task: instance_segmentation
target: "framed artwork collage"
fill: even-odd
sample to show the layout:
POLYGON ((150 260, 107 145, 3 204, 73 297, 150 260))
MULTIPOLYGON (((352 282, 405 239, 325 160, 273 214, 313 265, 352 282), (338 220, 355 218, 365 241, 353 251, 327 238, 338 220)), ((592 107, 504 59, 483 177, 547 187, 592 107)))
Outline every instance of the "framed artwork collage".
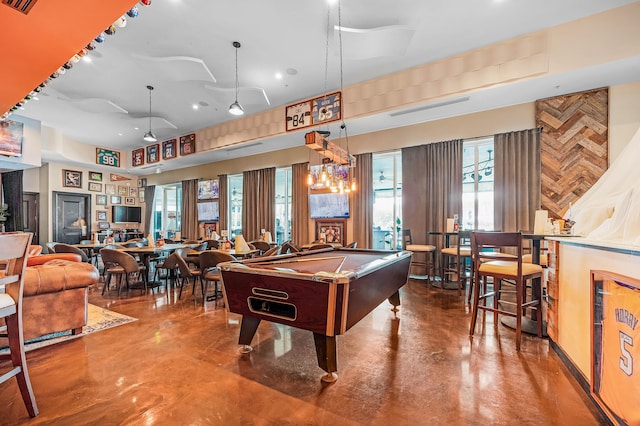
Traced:
POLYGON ((168 160, 182 156, 190 155, 196 153, 196 136, 193 132, 192 134, 182 136, 178 138, 169 139, 162 142, 149 145, 136 149, 131 152, 132 166, 137 167, 147 164, 152 164, 168 160))

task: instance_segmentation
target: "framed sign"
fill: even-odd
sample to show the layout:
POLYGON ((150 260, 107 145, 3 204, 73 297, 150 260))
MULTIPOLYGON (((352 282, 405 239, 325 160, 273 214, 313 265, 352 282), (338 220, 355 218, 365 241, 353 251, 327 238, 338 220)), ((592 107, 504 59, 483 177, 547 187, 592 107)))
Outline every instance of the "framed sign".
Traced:
POLYGON ((154 144, 146 147, 147 153, 147 163, 152 164, 150 163, 155 163, 160 161, 159 144, 154 144))
POLYGON ((174 158, 177 156, 176 151, 176 139, 173 139, 162 142, 162 157, 164 160, 174 158))
POLYGON ((96 219, 99 221, 106 221, 107 219, 107 211, 105 210, 97 210, 96 213, 96 219))
POLYGON ((89 182, 89 186, 88 187, 89 191, 98 192, 102 192, 102 183, 96 182, 89 182))
POLYGON ((115 167, 120 167, 120 152, 102 148, 96 148, 96 164, 103 165, 115 167))
POLYGON ((190 135, 180 136, 180 155, 182 156, 189 155, 195 153, 195 134, 188 134, 190 135))
POLYGON ((145 191, 143 190, 142 189, 139 193, 139 199, 140 203, 145 203, 145 191))
POLYGON ((117 195, 122 196, 128 196, 129 194, 129 187, 127 186, 118 186, 118 188, 117 195))
POLYGON ((91 181, 102 182, 102 173, 100 172, 94 172, 90 171, 89 174, 89 180, 91 181))
POLYGON ((65 187, 78 188, 82 188, 82 171, 67 170, 63 170, 63 186, 65 187))
POLYGON ((316 220, 316 240, 320 240, 322 235, 324 235, 324 242, 329 243, 333 243, 345 245, 346 243, 346 220, 342 219, 334 219, 332 220, 316 220))
POLYGON ((105 184, 105 194, 110 195, 116 195, 116 186, 113 184, 105 184))
POLYGON ((287 106, 285 110, 286 131, 290 131, 300 129, 306 127, 311 126, 311 101, 310 100, 302 102, 296 104, 287 106))
POLYGON ((144 188, 146 186, 146 182, 147 182, 146 178, 140 178, 138 181, 138 188, 144 188))
POLYGON ((591 270, 591 322, 592 326, 591 333, 591 366, 592 370, 591 393, 604 412, 609 416, 613 424, 640 424, 640 408, 637 398, 640 392, 640 280, 605 271, 591 270))
POLYGON ((132 166, 139 166, 144 165, 144 148, 140 148, 132 151, 132 166))
POLYGON ((135 198, 133 197, 125 197, 124 202, 124 204, 129 205, 135 205, 135 198))
POLYGON ((105 195, 96 195, 96 205, 107 205, 107 196, 105 195))
POLYGON ((121 204, 121 197, 119 196, 111 196, 110 199, 111 204, 121 204))
POLYGON ((342 102, 341 97, 341 92, 335 92, 312 100, 312 108, 311 112, 312 124, 316 125, 329 122, 336 121, 341 119, 341 106, 342 102))
POLYGON ((130 187, 129 190, 129 196, 132 197, 136 197, 138 194, 138 188, 136 187, 130 187))

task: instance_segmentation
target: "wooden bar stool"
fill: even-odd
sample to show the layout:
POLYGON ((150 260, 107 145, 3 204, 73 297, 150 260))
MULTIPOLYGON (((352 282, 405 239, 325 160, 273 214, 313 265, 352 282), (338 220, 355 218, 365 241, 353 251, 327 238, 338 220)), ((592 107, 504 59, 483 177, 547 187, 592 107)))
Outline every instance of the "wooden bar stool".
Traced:
POLYGON ((436 248, 434 245, 412 244, 411 230, 405 229, 402 232, 402 240, 403 250, 410 251, 412 252, 412 258, 410 267, 424 268, 427 281, 431 281, 431 277, 433 272, 433 258, 436 248))
POLYGON ((456 246, 452 247, 446 247, 441 250, 441 276, 443 288, 453 274, 457 277, 458 289, 460 295, 463 288, 466 289, 467 283, 467 278, 473 279, 467 273, 467 262, 471 257, 471 244, 470 246, 471 231, 466 231, 460 230, 457 235, 458 240, 456 246))

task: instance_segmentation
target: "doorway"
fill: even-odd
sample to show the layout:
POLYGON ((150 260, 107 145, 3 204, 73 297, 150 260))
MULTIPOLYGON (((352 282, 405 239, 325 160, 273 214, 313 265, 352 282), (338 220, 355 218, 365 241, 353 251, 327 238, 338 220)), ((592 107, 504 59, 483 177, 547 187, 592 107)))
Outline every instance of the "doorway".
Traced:
POLYGON ((53 237, 55 242, 60 242, 68 244, 77 244, 84 239, 88 239, 88 232, 91 228, 91 194, 81 194, 57 192, 53 192, 53 210, 54 214, 53 223, 53 237))
POLYGON ((41 244, 39 242, 39 194, 31 192, 23 192, 23 228, 24 232, 29 232, 33 233, 32 244, 35 245, 41 244))

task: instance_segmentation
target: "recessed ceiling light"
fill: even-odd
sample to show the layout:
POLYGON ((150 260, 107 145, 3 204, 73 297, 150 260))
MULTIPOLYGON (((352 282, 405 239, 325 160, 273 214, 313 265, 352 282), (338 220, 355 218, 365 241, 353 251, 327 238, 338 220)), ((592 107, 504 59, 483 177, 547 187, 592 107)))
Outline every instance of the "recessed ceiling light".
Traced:
POLYGON ((84 57, 82 58, 84 62, 91 63, 92 61, 91 57, 87 55, 84 55, 86 56, 82 56, 84 57))
POLYGON ((122 133, 118 133, 118 136, 123 136, 123 134, 122 133))
POLYGON ((278 72, 275 74, 275 78, 278 80, 281 80, 283 77, 282 73, 278 72))
POLYGON ((139 130, 139 128, 138 127, 134 127, 134 130, 139 130))
POLYGON ((198 110, 199 109, 199 105, 197 104, 193 104, 192 107, 194 110, 198 110))

